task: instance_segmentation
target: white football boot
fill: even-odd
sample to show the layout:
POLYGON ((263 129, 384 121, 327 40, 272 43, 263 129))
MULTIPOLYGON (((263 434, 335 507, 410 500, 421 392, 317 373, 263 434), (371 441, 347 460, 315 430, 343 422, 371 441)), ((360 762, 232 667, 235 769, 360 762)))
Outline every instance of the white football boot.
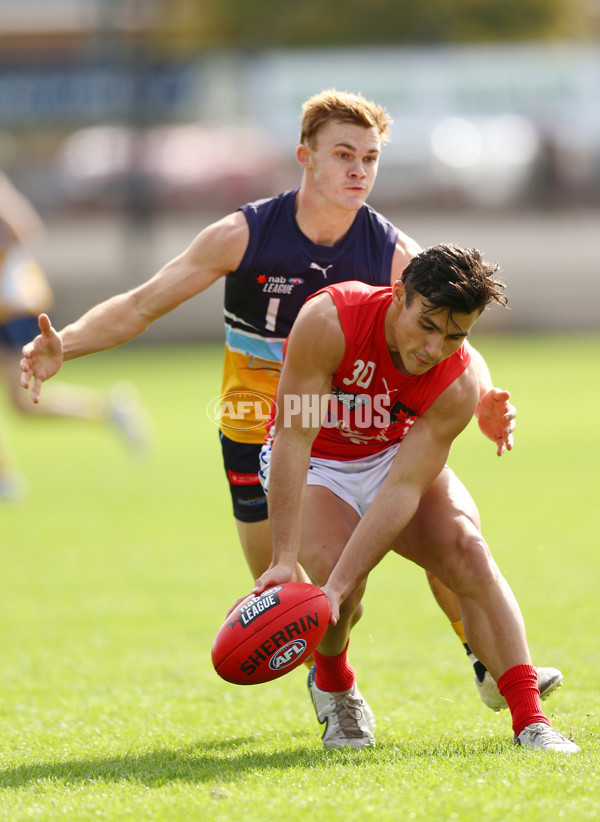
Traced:
POLYGON ((579 746, 556 731, 551 727, 543 723, 537 722, 529 725, 524 728, 515 739, 515 744, 520 746, 549 751, 556 751, 566 753, 575 753, 580 751, 579 746))
POLYGON ((152 427, 149 414, 143 406, 137 388, 126 381, 121 381, 112 386, 109 392, 109 421, 123 438, 127 445, 134 451, 141 454, 149 451, 152 437, 151 432, 152 427))
POLYGON ((361 701, 361 705, 364 719, 368 727, 371 731, 375 730, 376 726, 376 719, 373 711, 360 692, 358 688, 355 683, 355 696, 361 701))
POLYGON ((328 748, 350 747, 359 748, 369 746, 375 746, 375 739, 368 726, 365 714, 365 704, 355 684, 349 691, 331 692, 320 690, 315 683, 315 666, 309 671, 307 684, 309 692, 319 723, 325 726, 322 736, 323 745, 328 748))
MULTIPOLYGON (((496 683, 489 672, 487 670, 481 683, 476 675, 474 679, 482 702, 489 708, 497 712, 508 708, 506 700, 500 693, 496 683)), ((540 667, 536 669, 538 677, 538 685, 541 699, 545 699, 552 693, 561 686, 563 678, 562 674, 558 669, 551 667, 540 667)))

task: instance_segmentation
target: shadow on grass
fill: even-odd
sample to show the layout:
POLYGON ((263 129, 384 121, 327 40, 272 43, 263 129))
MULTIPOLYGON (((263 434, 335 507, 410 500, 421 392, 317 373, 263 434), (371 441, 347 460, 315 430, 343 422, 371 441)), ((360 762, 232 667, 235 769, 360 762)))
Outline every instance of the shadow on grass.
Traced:
POLYGON ((501 755, 507 752, 506 742, 495 739, 484 741, 459 741, 443 740, 424 742, 382 742, 376 748, 324 750, 313 741, 298 744, 291 748, 269 753, 256 749, 265 742, 250 738, 205 743, 201 742, 177 749, 162 748, 142 754, 125 754, 120 756, 74 759, 28 764, 0 770, 0 788, 17 788, 48 780, 73 784, 79 782, 132 782, 154 788, 171 782, 208 783, 233 783, 245 780, 250 773, 336 767, 347 764, 353 768, 370 767, 384 762, 388 765, 408 761, 441 758, 469 758, 475 755, 501 755))

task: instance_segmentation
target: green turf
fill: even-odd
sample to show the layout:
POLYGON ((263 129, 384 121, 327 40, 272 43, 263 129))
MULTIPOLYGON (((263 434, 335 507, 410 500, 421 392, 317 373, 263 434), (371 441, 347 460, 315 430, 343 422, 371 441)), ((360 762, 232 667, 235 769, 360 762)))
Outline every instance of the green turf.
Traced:
POLYGON ((0 411, 15 458, 29 480, 29 496, 23 503, 0 506, 2 551, 0 611, 0 820, 287 820, 460 820, 580 820, 600 817, 600 695, 595 678, 600 667, 598 592, 600 588, 597 462, 600 458, 600 337, 476 339, 489 361, 497 383, 511 389, 519 414, 515 451, 498 459, 473 425, 457 441, 450 460, 479 503, 487 538, 522 605, 535 662, 562 668, 566 686, 544 704, 556 727, 579 742, 583 753, 573 758, 513 748, 508 713, 493 714, 479 703, 467 658, 428 591, 421 571, 396 557, 387 557, 370 578, 364 619, 353 634, 352 655, 362 691, 378 715, 376 750, 323 752, 300 669, 268 685, 244 688, 222 683, 210 666, 210 644, 229 604, 251 586, 230 514, 216 431, 204 410, 220 389, 220 347, 126 348, 66 365, 61 378, 101 387, 121 378, 136 381, 153 416, 155 444, 147 459, 130 456, 114 432, 86 423, 19 419, 2 404, 0 411))

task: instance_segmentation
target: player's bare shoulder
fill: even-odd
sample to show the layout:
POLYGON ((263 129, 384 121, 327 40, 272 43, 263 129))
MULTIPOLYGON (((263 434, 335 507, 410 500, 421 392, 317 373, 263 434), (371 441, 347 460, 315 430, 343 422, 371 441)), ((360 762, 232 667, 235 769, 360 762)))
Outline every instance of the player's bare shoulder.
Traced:
POLYGON ((307 333, 316 335, 330 341, 339 335, 343 334, 338 312, 332 296, 325 291, 310 298, 302 307, 293 326, 301 326, 307 333))
POLYGON ((412 238, 407 235, 398 229, 398 235, 391 268, 391 284, 399 278, 410 261, 422 251, 421 246, 412 238))
POLYGON ((326 291, 311 298, 304 304, 295 321, 290 335, 288 353, 292 350, 299 354, 304 362, 318 362, 323 369, 333 373, 343 358, 345 347, 345 340, 338 312, 333 299, 326 291))
POLYGON ((195 238, 186 252, 191 257, 197 257, 214 269, 218 269, 221 273, 228 273, 237 269, 241 263, 249 242, 249 228, 246 219, 241 211, 235 211, 212 223, 201 231, 195 238))

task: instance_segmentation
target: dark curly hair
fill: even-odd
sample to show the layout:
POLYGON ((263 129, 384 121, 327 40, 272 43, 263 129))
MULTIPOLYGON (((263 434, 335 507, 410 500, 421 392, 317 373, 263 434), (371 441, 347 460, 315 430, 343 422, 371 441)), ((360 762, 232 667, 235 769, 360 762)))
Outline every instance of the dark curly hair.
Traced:
POLYGON ((505 284, 495 276, 499 269, 498 264, 485 261, 477 249, 465 249, 453 244, 439 244, 426 249, 412 259, 405 269, 402 276, 406 291, 406 301, 409 305, 417 292, 425 300, 428 314, 448 307, 451 316, 456 313, 470 314, 477 311, 480 315, 492 302, 507 307, 508 301, 504 293, 505 284))

